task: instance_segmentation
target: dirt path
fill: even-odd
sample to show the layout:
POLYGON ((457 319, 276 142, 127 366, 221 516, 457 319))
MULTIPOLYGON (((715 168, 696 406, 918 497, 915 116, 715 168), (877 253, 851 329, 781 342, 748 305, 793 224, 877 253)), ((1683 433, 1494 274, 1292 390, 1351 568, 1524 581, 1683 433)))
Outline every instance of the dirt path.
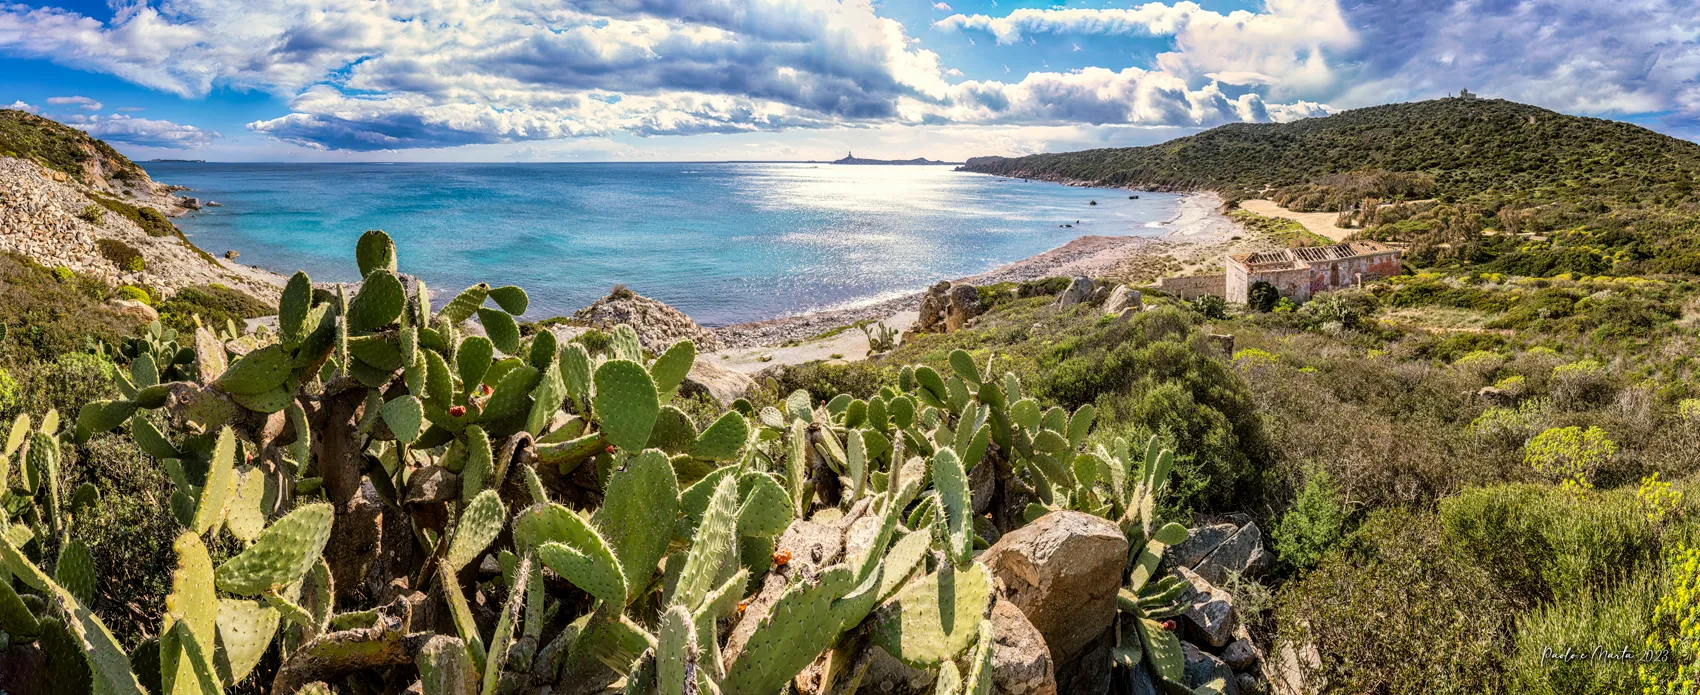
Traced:
MULTIPOLYGON (((864 360, 869 347, 867 337, 859 328, 848 327, 824 339, 802 341, 799 345, 780 347, 753 347, 733 348, 711 353, 698 359, 709 359, 725 367, 746 373, 754 373, 774 365, 792 365, 816 361, 845 362, 864 360)), ((879 320, 893 330, 900 332, 910 326, 918 316, 917 311, 902 311, 879 320)))
POLYGON ((1311 232, 1335 241, 1342 241, 1357 230, 1338 227, 1335 223, 1339 213, 1327 212, 1292 212, 1267 199, 1254 199, 1240 202, 1240 207, 1262 216, 1292 220, 1298 222, 1311 232))

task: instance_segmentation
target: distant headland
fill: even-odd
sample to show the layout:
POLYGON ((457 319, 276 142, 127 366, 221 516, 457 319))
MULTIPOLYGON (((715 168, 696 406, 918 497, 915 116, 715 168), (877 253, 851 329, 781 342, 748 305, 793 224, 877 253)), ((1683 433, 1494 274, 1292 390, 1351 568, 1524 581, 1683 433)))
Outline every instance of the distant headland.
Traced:
POLYGON ((921 157, 905 160, 889 160, 858 158, 848 151, 846 157, 830 162, 832 164, 865 165, 944 165, 961 164, 956 162, 949 162, 938 160, 931 160, 921 157))

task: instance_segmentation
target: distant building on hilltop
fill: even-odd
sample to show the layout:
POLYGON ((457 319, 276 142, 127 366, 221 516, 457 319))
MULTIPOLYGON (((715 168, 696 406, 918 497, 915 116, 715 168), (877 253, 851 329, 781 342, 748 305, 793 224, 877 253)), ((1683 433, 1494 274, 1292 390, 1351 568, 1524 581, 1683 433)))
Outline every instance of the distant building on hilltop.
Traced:
POLYGON ((1358 285, 1363 281, 1396 275, 1401 272, 1400 250, 1371 241, 1353 241, 1328 246, 1302 247, 1229 256, 1226 260, 1225 298, 1228 302, 1244 304, 1248 302, 1249 289, 1252 284, 1262 281, 1273 285, 1282 296, 1300 302, 1307 300, 1315 293, 1358 285))
POLYGON ((1469 92, 1467 88, 1463 88, 1460 92, 1458 98, 1466 100, 1470 100, 1476 98, 1477 95, 1469 92))

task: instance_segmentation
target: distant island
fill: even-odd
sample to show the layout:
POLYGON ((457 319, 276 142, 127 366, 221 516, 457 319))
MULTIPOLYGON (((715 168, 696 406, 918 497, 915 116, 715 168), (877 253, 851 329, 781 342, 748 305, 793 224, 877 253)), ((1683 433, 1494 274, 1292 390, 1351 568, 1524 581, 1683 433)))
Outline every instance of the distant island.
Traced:
POLYGON ((207 160, 199 159, 167 159, 155 158, 157 159, 146 160, 150 163, 206 163, 207 160))
POLYGON ((955 162, 949 162, 938 160, 931 160, 921 157, 905 160, 889 160, 858 158, 848 151, 846 157, 830 162, 832 164, 863 165, 941 165, 962 164, 955 162))

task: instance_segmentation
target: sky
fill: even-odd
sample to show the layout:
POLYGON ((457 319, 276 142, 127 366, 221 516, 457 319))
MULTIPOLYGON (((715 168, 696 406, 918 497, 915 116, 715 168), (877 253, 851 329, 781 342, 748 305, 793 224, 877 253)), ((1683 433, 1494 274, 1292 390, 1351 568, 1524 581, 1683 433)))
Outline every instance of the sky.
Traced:
POLYGON ((1170 2, 963 0, 335 0, 0 0, 0 108, 25 109, 85 129, 134 158, 188 158, 221 161, 484 161, 799 160, 856 156, 948 159, 1151 144, 1234 121, 1283 122, 1371 105, 1442 97, 1462 89, 1575 114, 1626 120, 1678 137, 1700 140, 1700 0, 1209 0, 1170 2))

